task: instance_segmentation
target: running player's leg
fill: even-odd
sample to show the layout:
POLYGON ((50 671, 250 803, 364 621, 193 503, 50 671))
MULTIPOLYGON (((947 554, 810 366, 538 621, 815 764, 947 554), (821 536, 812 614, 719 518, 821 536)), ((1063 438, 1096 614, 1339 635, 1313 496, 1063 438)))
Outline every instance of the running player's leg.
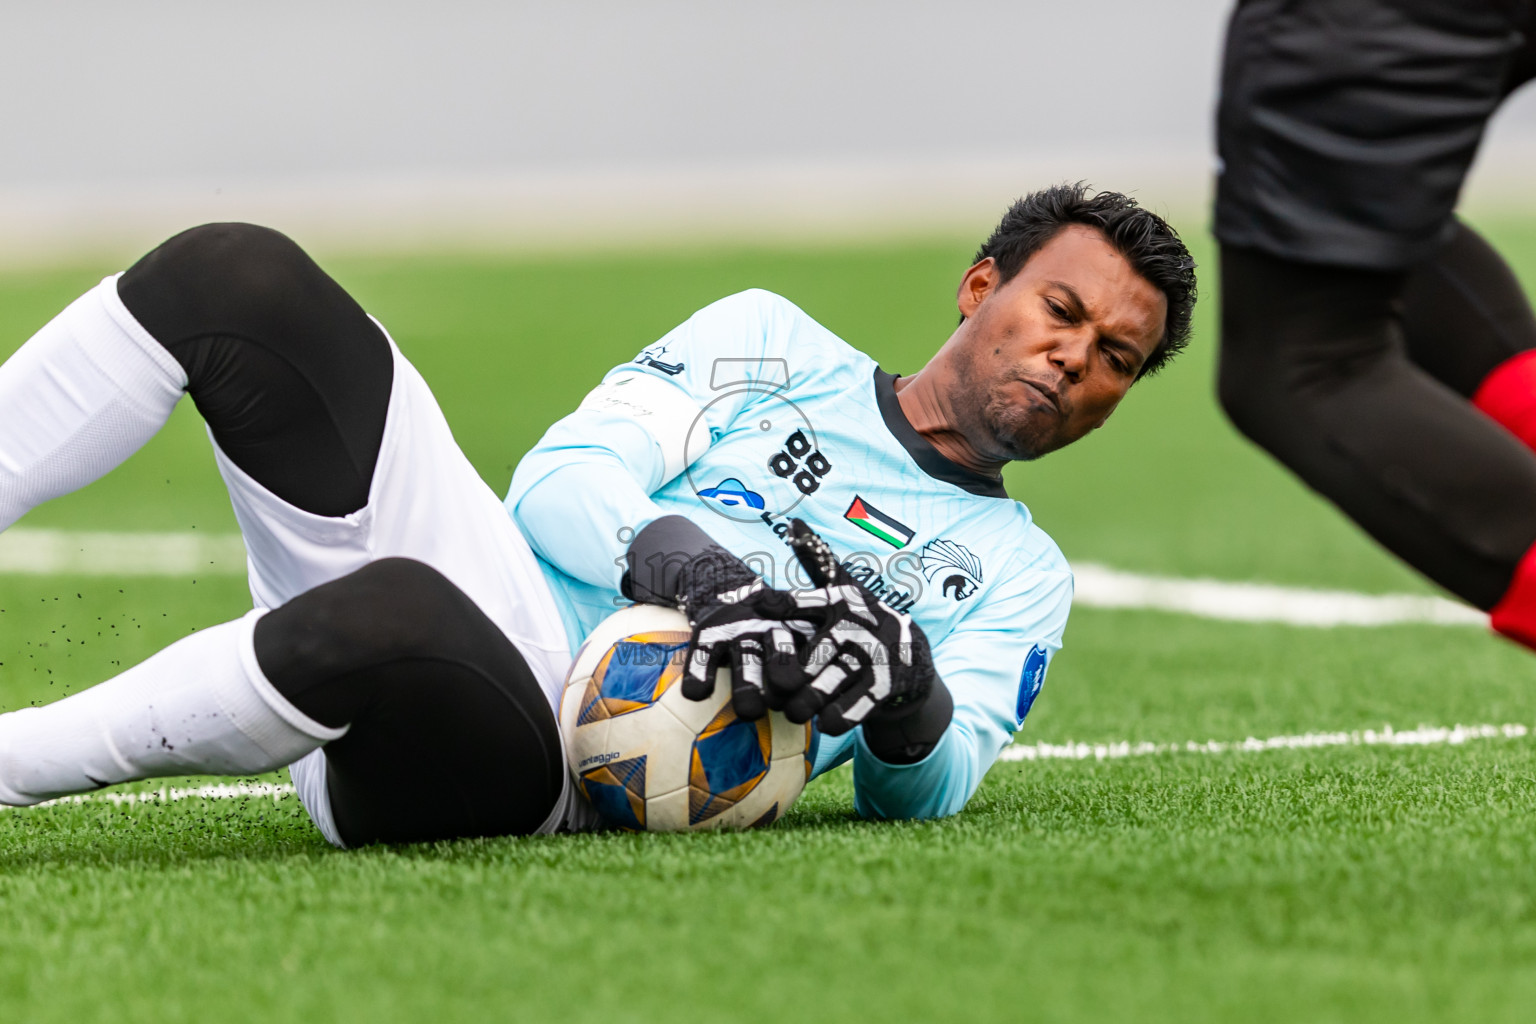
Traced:
MULTIPOLYGON (((1508 264, 1474 229, 1456 219, 1446 243, 1430 259, 1413 267, 1403 291, 1403 335, 1410 358, 1441 382, 1476 404, 1532 448, 1536 450, 1536 319, 1529 300, 1508 264)), ((1527 4, 1523 22, 1517 25, 1520 43, 1509 59, 1497 94, 1501 101, 1536 77, 1536 4, 1527 4)))
POLYGON ((1520 4, 1446 4, 1433 0, 1359 0, 1344 6, 1333 0, 1245 0, 1236 6, 1228 27, 1216 121, 1218 161, 1214 232, 1223 245, 1245 247, 1306 264, 1404 270, 1432 257, 1452 234, 1452 210, 1491 116, 1523 73, 1530 45, 1516 19, 1520 4))
MULTIPOLYGON (((1238 6, 1229 34, 1217 128, 1224 169, 1218 183, 1216 229, 1223 246, 1222 401, 1235 423, 1406 561, 1483 609, 1502 607, 1517 567, 1536 538, 1536 457, 1457 394, 1410 361, 1398 305, 1411 269, 1436 256, 1456 232, 1450 211, 1490 114, 1506 92, 1524 41, 1508 9, 1483 4, 1453 8, 1426 2, 1365 3, 1347 13, 1319 0, 1251 0, 1238 6)), ((1536 647, 1536 632, 1506 630, 1536 647)))
POLYGON ((1395 308, 1406 274, 1309 266, 1230 246, 1222 247, 1223 300, 1220 398, 1233 422, 1409 564, 1478 607, 1491 609, 1507 591, 1516 566, 1536 539, 1536 456, 1462 397, 1409 361, 1395 308))
POLYGON ((1409 357, 1433 376, 1470 401, 1531 448, 1536 450, 1536 319, 1528 299, 1512 271, 1495 250, 1472 229, 1458 223, 1456 235, 1436 257, 1411 273, 1403 294, 1403 327, 1409 357))
MULTIPOLYGON (((1473 403, 1536 451, 1536 319, 1529 300, 1508 264, 1476 231, 1458 220, 1447 243, 1429 260, 1414 268, 1405 286, 1403 297, 1404 335, 1410 359, 1473 403)), ((1501 89, 1504 98, 1536 76, 1536 4, 1529 4, 1524 24, 1519 27, 1523 43, 1510 60, 1501 89)))
MULTIPOLYGON (((1411 270, 1402 293, 1403 335, 1409 357, 1432 376, 1468 400, 1474 400, 1500 368, 1536 349, 1536 320, 1529 300, 1508 264, 1476 231, 1459 221, 1451 239, 1432 259, 1411 270)), ((1530 445, 1534 441, 1516 428, 1512 430, 1530 445)))

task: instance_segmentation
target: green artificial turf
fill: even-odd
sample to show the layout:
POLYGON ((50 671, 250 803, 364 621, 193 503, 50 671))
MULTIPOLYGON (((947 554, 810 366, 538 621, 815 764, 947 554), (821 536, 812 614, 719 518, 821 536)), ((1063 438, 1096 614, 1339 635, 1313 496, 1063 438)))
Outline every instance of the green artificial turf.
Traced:
POLYGON ((550 837, 339 853, 324 849, 289 798, 50 808, 0 816, 0 898, 4 904, 0 996, 27 1021, 311 1020, 782 1020, 794 1013, 853 1019, 1216 1020, 1523 1020, 1536 990, 1536 908, 1532 901, 1536 751, 1525 741, 1494 741, 1476 748, 1255 754, 1224 759, 1172 754, 1140 761, 999 765, 963 816, 940 824, 867 824, 850 819, 846 772, 815 783, 784 823, 760 834, 550 837))
MULTIPOLYGON (((337 853, 323 844, 292 797, 69 804, 0 813, 0 1021, 792 1020, 1525 1021, 1536 998, 1536 737, 1421 748, 1362 747, 999 764, 963 815, 939 823, 869 824, 852 818, 846 769, 814 782, 784 822, 764 832, 728 835, 543 837, 337 853)), ((385 323, 434 388, 463 447, 492 487, 503 490, 516 457, 602 375, 706 301, 746 286, 777 289, 892 370, 912 372, 953 327, 952 293, 973 239, 862 247, 511 259, 326 259, 327 266, 385 323)), ((1463 722, 1536 724, 1536 658, 1475 628, 1315 629, 1221 623, 1156 612, 1078 610, 1022 742, 1199 740, 1463 722)), ((1104 432, 1039 464, 1012 467, 1007 482, 1072 558, 1141 571, 1385 591, 1432 591, 1228 429, 1211 397, 1215 281, 1207 272, 1195 345, 1161 377, 1141 384, 1104 432)), ((56 699, 249 606, 239 577, 0 576, 0 709, 56 699)), ((22 525, 73 529, 233 531, 233 521, 195 412, 186 404, 146 450, 93 487, 35 510, 22 525)), ((0 354, 112 267, 0 275, 0 354)), ((1536 224, 1485 224, 1529 282, 1536 278, 1536 224)))

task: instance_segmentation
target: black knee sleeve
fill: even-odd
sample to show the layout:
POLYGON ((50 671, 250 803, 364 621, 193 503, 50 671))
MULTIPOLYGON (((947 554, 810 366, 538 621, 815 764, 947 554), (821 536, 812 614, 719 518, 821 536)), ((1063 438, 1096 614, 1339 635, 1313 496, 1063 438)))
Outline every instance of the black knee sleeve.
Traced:
POLYGON ((359 305, 291 240, 270 229, 244 224, 210 224, 182 232, 148 254, 119 279, 118 292, 128 310, 187 371, 188 389, 221 449, 241 469, 287 502, 315 514, 339 517, 365 505, 387 414, 393 367, 387 340, 359 305))
POLYGON ((347 734, 326 746, 327 784, 338 829, 347 845, 533 832, 547 818, 560 795, 565 767, 557 723, 542 686, 515 646, 461 590, 435 570, 417 561, 391 557, 309 591, 260 619, 255 630, 256 661, 275 688, 305 714, 331 727, 349 726, 347 734))
POLYGON ((355 720, 374 696, 367 679, 369 669, 401 661, 443 659, 473 662, 522 661, 515 649, 463 592, 432 567, 411 559, 386 557, 351 574, 308 591, 259 620, 254 636, 258 663, 277 689, 310 717, 335 728, 355 720))

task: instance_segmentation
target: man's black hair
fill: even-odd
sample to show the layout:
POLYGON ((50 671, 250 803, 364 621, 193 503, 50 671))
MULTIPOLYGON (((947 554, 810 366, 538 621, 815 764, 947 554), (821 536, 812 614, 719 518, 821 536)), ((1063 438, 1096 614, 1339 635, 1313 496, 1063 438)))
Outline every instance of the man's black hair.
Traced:
POLYGON ((973 262, 993 257, 1001 276, 999 285, 1011 280, 1033 255, 1067 225, 1082 224, 1098 229, 1138 274, 1163 292, 1168 306, 1163 339, 1144 365, 1137 377, 1153 374, 1188 344, 1192 314, 1197 292, 1194 261, 1175 230, 1163 218, 1139 206, 1134 199, 1119 193, 1106 191, 1091 193, 1087 183, 1060 184, 1030 193, 1012 204, 995 230, 978 251, 973 262))

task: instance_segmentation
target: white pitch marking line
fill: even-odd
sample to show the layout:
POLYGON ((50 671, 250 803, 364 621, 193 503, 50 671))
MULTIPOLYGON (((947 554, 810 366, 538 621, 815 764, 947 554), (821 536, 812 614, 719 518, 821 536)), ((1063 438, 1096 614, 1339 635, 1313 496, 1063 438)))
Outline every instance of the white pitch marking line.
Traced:
POLYGON ((1531 727, 1518 723, 1501 724, 1455 725, 1450 727, 1422 725, 1411 730, 1397 730, 1387 724, 1380 730, 1369 729, 1344 732, 1315 732, 1259 738, 1251 737, 1238 741, 1188 741, 1181 743, 1128 742, 1052 744, 1048 743, 1014 744, 1004 748, 998 760, 1005 761, 1068 760, 1105 760, 1178 753, 1211 755, 1331 747, 1364 746, 1421 746, 1456 745, 1475 740, 1522 738, 1531 734, 1531 727))
MULTIPOLYGON (((1519 722, 1500 725, 1421 726, 1408 730, 1397 730, 1387 724, 1380 730, 1367 729, 1344 732, 1318 732, 1229 741, 1188 741, 1181 743, 1128 742, 1048 744, 1015 744, 1004 748, 998 760, 1006 762, 1049 760, 1108 760, 1181 753, 1212 755, 1250 753, 1276 750, 1358 746, 1423 746, 1456 745, 1479 740, 1524 738, 1532 734, 1532 728, 1519 722)), ((127 805, 198 798, 215 799, 266 797, 276 801, 296 793, 292 784, 234 783, 185 788, 165 787, 150 791, 89 793, 59 798, 34 805, 40 807, 70 804, 104 803, 127 805)), ((0 804, 0 811, 15 809, 0 804)))
MULTIPOLYGON (((1486 627, 1488 617, 1476 609, 1439 597, 1395 594, 1377 595, 1250 583, 1146 575, 1120 571, 1091 562, 1075 565, 1075 602, 1086 607, 1164 611, 1220 620, 1313 627, 1378 626, 1408 623, 1486 627)), ((182 576, 200 574, 240 575, 246 572, 245 550, 239 535, 199 535, 195 533, 131 533, 79 532, 20 528, 0 533, 0 573, 182 576)))
MULTIPOLYGON (((195 798, 218 799, 234 799, 246 797, 268 797, 274 801, 295 794, 295 787, 290 784, 260 783, 225 783, 191 787, 167 787, 146 791, 97 792, 67 796, 41 802, 30 806, 42 807, 73 804, 98 803, 110 803, 114 805, 129 805, 156 802, 175 802, 195 798)), ((14 809, 6 805, 0 805, 0 811, 14 809)))
POLYGON ((1091 563, 1074 564, 1074 602, 1087 607, 1160 610, 1228 621, 1279 623, 1306 627, 1381 626, 1407 623, 1487 627, 1487 615, 1474 608, 1436 596, 1392 594, 1374 595, 1342 591, 1134 574, 1091 563))
POLYGON ((183 533, 133 533, 87 532, 17 528, 0 533, 0 573, 25 574, 135 575, 178 576, 201 574, 244 574, 247 568, 245 547, 239 535, 183 533))

